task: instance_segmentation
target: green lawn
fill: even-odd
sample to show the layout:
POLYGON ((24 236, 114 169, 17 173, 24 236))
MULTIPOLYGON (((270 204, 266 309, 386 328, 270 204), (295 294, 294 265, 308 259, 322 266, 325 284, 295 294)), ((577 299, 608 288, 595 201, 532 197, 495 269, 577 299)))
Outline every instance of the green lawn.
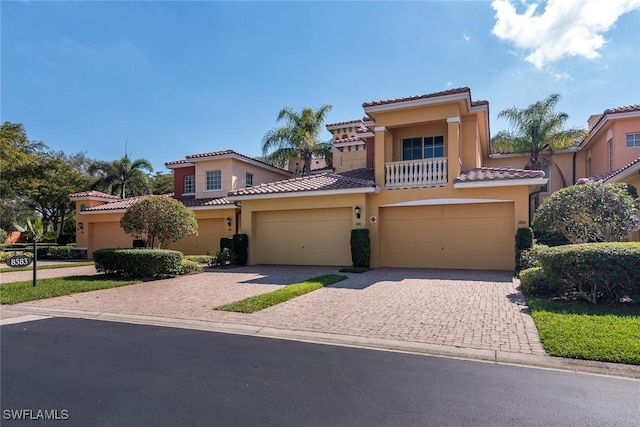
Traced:
POLYGON ((249 314, 272 306, 323 287, 331 285, 347 278, 347 276, 331 274, 315 277, 299 283, 288 285, 275 291, 250 297, 236 302, 220 306, 213 308, 216 310, 228 311, 245 313, 249 314))
POLYGON ((29 301, 43 299, 89 291, 116 287, 139 283, 139 280, 128 280, 113 278, 102 275, 95 276, 75 276, 45 279, 38 280, 34 288, 32 281, 14 282, 0 285, 0 304, 14 304, 29 301))
MULTIPOLYGON (((41 270, 54 269, 64 268, 85 266, 89 266, 94 265, 94 261, 85 261, 81 262, 70 262, 59 264, 47 264, 37 265, 36 269, 37 271, 41 270)), ((33 271, 33 265, 29 265, 31 266, 16 268, 8 267, 4 267, 0 268, 0 273, 12 272, 25 271, 33 271)))
POLYGON ((529 297, 528 302, 543 345, 548 354, 561 357, 633 364, 640 364, 640 308, 620 308, 600 307, 556 301, 550 301, 529 297))

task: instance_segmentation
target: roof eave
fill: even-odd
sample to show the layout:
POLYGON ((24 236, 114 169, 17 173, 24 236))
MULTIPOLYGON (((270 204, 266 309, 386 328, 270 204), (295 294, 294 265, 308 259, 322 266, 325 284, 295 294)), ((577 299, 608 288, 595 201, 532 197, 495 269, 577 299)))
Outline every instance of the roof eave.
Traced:
POLYGON ((380 187, 376 185, 377 186, 351 188, 345 189, 323 190, 317 190, 293 192, 285 192, 261 194, 239 195, 233 195, 227 196, 227 199, 231 201, 256 200, 261 199, 289 198, 296 197, 307 197, 332 195, 353 194, 380 193, 380 187))
MULTIPOLYGON (((469 109, 471 109, 470 100, 470 96, 468 92, 461 92, 458 93, 427 98, 394 102, 386 104, 376 105, 364 107, 364 111, 368 114, 377 112, 390 111, 409 108, 439 104, 444 102, 461 101, 461 100, 466 102, 469 109)), ((482 106, 476 106, 472 108, 478 108, 482 106)))
POLYGON ((512 186, 527 186, 538 185, 542 186, 547 184, 549 178, 529 178, 525 179, 512 179, 490 180, 463 182, 458 182, 454 183, 454 188, 458 189, 473 188, 501 187, 512 186))

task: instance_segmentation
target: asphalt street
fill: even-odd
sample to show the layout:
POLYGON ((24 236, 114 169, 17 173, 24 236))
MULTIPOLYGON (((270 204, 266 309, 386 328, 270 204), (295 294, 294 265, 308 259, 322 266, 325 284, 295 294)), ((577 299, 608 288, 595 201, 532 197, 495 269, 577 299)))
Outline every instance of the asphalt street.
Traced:
POLYGON ((640 418, 640 382, 617 378, 399 353, 171 328, 80 319, 53 318, 1 326, 1 425, 129 426, 522 426, 637 426, 640 418))

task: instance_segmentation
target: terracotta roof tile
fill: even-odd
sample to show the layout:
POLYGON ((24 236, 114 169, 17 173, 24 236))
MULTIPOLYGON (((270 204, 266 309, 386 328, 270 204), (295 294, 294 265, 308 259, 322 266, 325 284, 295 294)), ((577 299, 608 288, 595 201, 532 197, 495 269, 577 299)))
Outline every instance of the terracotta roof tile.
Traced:
MULTIPOLYGON (((224 197, 212 198, 177 197, 174 198, 188 207, 196 207, 215 206, 230 205, 235 206, 235 204, 224 197)), ((99 205, 86 209, 85 212, 97 212, 119 210, 126 209, 138 201, 147 196, 138 196, 106 203, 101 205, 99 205)), ((162 196, 173 197, 173 194, 165 194, 162 196)))
POLYGON ((135 197, 127 198, 111 202, 109 202, 99 205, 88 208, 83 212, 86 212, 110 211, 115 210, 126 209, 142 198, 147 196, 139 196, 135 197))
POLYGON ((102 192, 94 190, 89 191, 81 192, 71 194, 67 197, 72 198, 92 197, 96 197, 112 199, 120 199, 117 196, 102 192))
POLYGON ((640 157, 639 157, 628 164, 614 171, 600 174, 586 178, 582 178, 577 182, 582 183, 604 181, 608 180, 620 174, 636 165, 640 163, 640 157))
POLYGON ((402 102, 433 98, 450 95, 466 93, 471 94, 470 88, 466 87, 462 87, 444 91, 414 96, 399 98, 367 102, 363 103, 362 106, 364 108, 376 106, 380 105, 384 105, 402 102))
POLYGON ((336 126, 351 125, 357 124, 362 125, 362 120, 358 119, 359 120, 354 120, 338 122, 334 123, 326 124, 326 126, 327 128, 336 126))
POLYGON ((591 128, 587 134, 578 145, 581 146, 586 145, 586 142, 591 138, 594 133, 594 130, 598 128, 598 125, 606 119, 611 115, 623 113, 636 112, 640 112, 640 104, 633 104, 631 105, 623 106, 606 109, 598 120, 591 128))
POLYGON ((347 137, 349 138, 345 138, 334 140, 333 143, 336 144, 342 144, 358 142, 365 143, 360 137, 347 137))
POLYGON ((239 153, 233 150, 223 150, 217 151, 193 154, 185 156, 185 159, 176 161, 169 162, 165 163, 166 166, 175 165, 185 163, 190 163, 196 159, 212 157, 219 157, 231 155, 231 156, 235 156, 263 164, 272 168, 278 169, 283 172, 288 173, 289 171, 270 164, 261 160, 257 158, 253 158, 239 153))
POLYGON ((321 191, 356 188, 376 187, 373 169, 358 169, 356 170, 340 173, 328 172, 281 181, 264 184, 257 186, 233 191, 229 193, 229 196, 238 196, 255 195, 321 191))
POLYGON ((212 206, 231 205, 235 206, 235 204, 224 197, 212 198, 196 198, 180 197, 175 199, 183 203, 187 207, 199 207, 212 206))
POLYGON ((455 183, 462 182, 494 181, 502 180, 519 179, 544 178, 545 174, 542 170, 529 170, 509 168, 495 168, 483 167, 470 170, 472 171, 461 173, 454 181, 455 183))

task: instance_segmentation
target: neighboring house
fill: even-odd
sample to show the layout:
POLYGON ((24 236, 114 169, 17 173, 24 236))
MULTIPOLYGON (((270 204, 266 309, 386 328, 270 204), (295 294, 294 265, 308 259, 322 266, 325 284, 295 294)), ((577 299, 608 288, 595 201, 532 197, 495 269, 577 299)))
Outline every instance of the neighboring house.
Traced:
MULTIPOLYGON (((191 236, 170 244, 169 249, 179 250, 186 254, 203 254, 219 250, 220 237, 229 237, 240 230, 239 217, 240 207, 225 198, 226 194, 233 190, 291 177, 292 173, 229 150, 221 151, 190 155, 181 160, 165 163, 166 168, 174 170, 174 197, 194 212, 198 222, 198 236, 191 236)), ((78 247, 86 247, 90 256, 95 249, 107 247, 131 247, 133 237, 124 233, 120 226, 120 219, 127 208, 141 198, 139 197, 123 199, 96 191, 89 191, 73 194, 69 196, 76 204, 77 242, 78 247)))
POLYGON ((363 104, 365 119, 326 125, 334 137, 333 161, 335 172, 328 172, 231 191, 226 199, 242 204, 242 231, 249 235, 249 264, 268 264, 350 265, 350 229, 369 228, 371 239, 371 262, 373 267, 459 268, 509 270, 514 269, 514 238, 517 228, 529 226, 529 195, 548 183, 542 171, 486 167, 485 162, 489 157, 489 107, 487 101, 472 101, 470 88, 460 88, 442 92, 363 104))
MULTIPOLYGON (((585 138, 574 146, 564 150, 560 150, 552 154, 553 163, 545 165, 543 169, 549 179, 548 185, 543 188, 541 195, 544 197, 566 186, 578 183, 583 178, 597 178, 614 172, 626 166, 640 156, 640 104, 608 109, 601 114, 588 117, 588 133, 585 138)), ((528 162, 528 156, 521 154, 503 154, 491 153, 486 164, 492 166, 499 166, 522 167, 528 162)))

